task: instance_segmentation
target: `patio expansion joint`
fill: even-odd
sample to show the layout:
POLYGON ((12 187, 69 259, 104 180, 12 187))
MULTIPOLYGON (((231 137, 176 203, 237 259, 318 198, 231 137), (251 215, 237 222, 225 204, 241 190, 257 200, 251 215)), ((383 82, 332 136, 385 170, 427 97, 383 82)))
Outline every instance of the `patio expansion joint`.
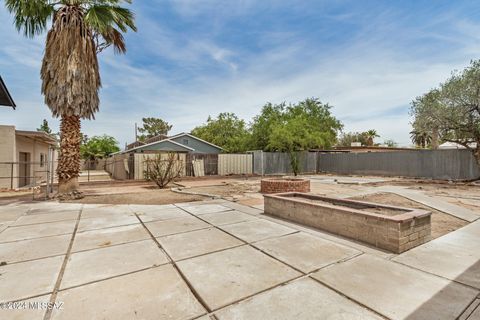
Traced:
MULTIPOLYGON (((213 228, 217 229, 235 238, 240 241, 245 245, 250 247, 264 254, 278 262, 291 268, 296 271, 300 273, 300 275, 288 280, 254 293, 245 297, 243 297, 227 304, 214 309, 207 309, 209 313, 214 312, 227 307, 237 304, 241 302, 249 299, 255 296, 304 278, 308 278, 313 279, 321 284, 331 289, 331 288, 311 277, 312 274, 324 268, 331 266, 335 264, 342 263, 355 258, 364 254, 361 250, 358 254, 340 260, 324 266, 307 273, 306 273, 287 263, 256 247, 253 243, 249 243, 238 237, 220 228, 201 218, 201 215, 197 216, 181 208, 183 210, 194 217, 198 218, 208 224, 213 228)), ((388 320, 388 318, 369 308, 358 302, 351 299, 347 297, 343 294, 334 290, 336 292, 350 300, 382 317, 383 318, 388 320)), ((286 236, 294 234, 301 232, 302 231, 295 228, 296 232, 295 232, 280 236, 269 238, 267 239, 272 239, 286 236)), ((233 248, 227 248, 221 251, 229 250, 233 248)), ((213 252, 210 252, 203 255, 211 254, 213 252)), ((261 217, 255 216, 259 219, 262 219, 261 217)), ((271 221, 272 222, 276 223, 277 222, 271 221)), ((186 279, 184 280, 188 283, 186 279)), ((331 241, 329 242, 336 243, 331 241)), ((264 219, 269 221, 268 219, 264 219)))
MULTIPOLYGON (((80 221, 83 210, 83 205, 82 205, 78 214, 76 222, 70 241, 68 248, 66 253, 59 273, 52 293, 50 299, 50 304, 54 305, 57 295, 59 291, 60 285, 63 278, 68 260, 70 257, 74 241, 80 221)), ((52 316, 53 308, 48 308, 44 316, 43 320, 50 320, 51 316, 52 316)))
POLYGON ((369 307, 357 300, 350 297, 346 295, 341 291, 319 280, 314 277, 308 277, 311 279, 324 286, 350 301, 372 312, 382 318, 387 320, 391 320, 390 318, 377 311, 376 310, 369 307))
POLYGON ((454 279, 450 279, 446 277, 418 268, 404 263, 399 261, 393 260, 392 259, 398 256, 400 255, 398 255, 389 259, 388 260, 392 262, 409 268, 413 270, 422 272, 439 278, 456 283, 467 288, 469 288, 475 290, 479 293, 479 297, 480 295, 480 288, 472 286, 454 279))
MULTIPOLYGON (((199 302, 205 310, 209 313, 212 311, 204 300, 191 284, 175 262, 168 253, 163 247, 158 240, 147 227, 145 224, 136 213, 134 213, 137 218, 140 222, 140 223, 148 234, 149 234, 151 238, 156 244, 161 251, 166 255, 167 259, 180 276, 194 296, 199 302)), ((48 320, 47 318, 43 320, 48 320)))

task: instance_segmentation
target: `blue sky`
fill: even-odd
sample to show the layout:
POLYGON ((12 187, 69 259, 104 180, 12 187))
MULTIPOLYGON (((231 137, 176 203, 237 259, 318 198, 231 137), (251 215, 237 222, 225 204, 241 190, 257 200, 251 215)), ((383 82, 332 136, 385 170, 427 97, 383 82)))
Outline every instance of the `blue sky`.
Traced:
MULTIPOLYGON (((100 55, 102 82, 100 110, 95 121, 83 121, 83 131, 90 136, 107 133, 116 137, 121 145, 134 139, 134 122, 141 123, 141 117, 151 116, 163 118, 173 125, 172 133, 187 131, 221 112, 232 112, 249 121, 266 102, 295 102, 308 97, 317 97, 333 106, 332 113, 344 123, 346 131, 362 131, 375 128, 381 136, 376 142, 393 139, 403 145, 409 145, 410 119, 408 113, 410 101, 447 78, 453 69, 461 69, 480 56, 480 7, 476 1, 369 1, 231 0, 136 0, 130 7, 136 14, 138 32, 125 35, 129 52, 124 56, 114 55, 111 49, 100 55)), ((58 130, 58 120, 52 118, 40 92, 39 75, 45 37, 28 39, 17 33, 2 2, 0 9, 0 74, 6 82, 18 106, 18 110, 0 109, 0 124, 15 124, 19 129, 34 130, 46 117, 54 131, 58 130)))

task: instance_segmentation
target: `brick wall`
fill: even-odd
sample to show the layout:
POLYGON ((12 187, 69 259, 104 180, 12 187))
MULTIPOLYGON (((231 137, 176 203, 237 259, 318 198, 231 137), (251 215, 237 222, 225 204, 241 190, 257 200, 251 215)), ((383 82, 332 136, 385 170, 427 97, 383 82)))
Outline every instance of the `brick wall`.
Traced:
POLYGON ((416 209, 394 216, 388 216, 366 213, 358 210, 332 205, 325 205, 309 203, 296 198, 265 195, 265 213, 271 215, 320 229, 356 240, 370 244, 376 247, 396 253, 403 252, 430 240, 430 212, 416 209))
POLYGON ((261 179, 261 193, 267 194, 289 192, 310 192, 310 181, 306 179, 261 179))

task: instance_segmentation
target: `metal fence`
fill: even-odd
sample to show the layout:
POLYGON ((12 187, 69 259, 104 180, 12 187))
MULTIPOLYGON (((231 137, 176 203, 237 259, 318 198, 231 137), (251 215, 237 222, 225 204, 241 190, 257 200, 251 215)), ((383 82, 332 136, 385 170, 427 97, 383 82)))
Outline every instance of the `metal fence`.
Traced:
MULTIPOLYGON (((409 177, 445 180, 474 180, 480 178, 480 169, 472 153, 468 150, 414 150, 410 151, 382 152, 352 153, 299 152, 300 173, 304 174, 324 172, 328 173, 409 177)), ((260 175, 283 175, 292 173, 289 154, 285 153, 277 153, 254 151, 253 172, 260 175)))
MULTIPOLYGON (((293 173, 290 162, 291 162, 289 153, 275 152, 271 152, 253 151, 253 173, 260 175, 285 175, 293 173)), ((314 173, 318 173, 317 162, 317 153, 305 151, 303 152, 298 152, 297 154, 299 162, 299 173, 303 174, 314 173)))
POLYGON ((32 190, 32 196, 35 200, 36 197, 48 197, 48 194, 52 193, 55 176, 56 162, 49 159, 45 159, 39 162, 31 161, 0 162, 0 189, 9 190, 32 190), (42 191, 43 195, 38 195, 42 191))
POLYGON ((472 180, 480 178, 480 172, 479 167, 472 153, 468 150, 415 150, 411 151, 360 153, 319 154, 318 159, 318 166, 319 172, 346 174, 398 176, 446 180, 472 180))

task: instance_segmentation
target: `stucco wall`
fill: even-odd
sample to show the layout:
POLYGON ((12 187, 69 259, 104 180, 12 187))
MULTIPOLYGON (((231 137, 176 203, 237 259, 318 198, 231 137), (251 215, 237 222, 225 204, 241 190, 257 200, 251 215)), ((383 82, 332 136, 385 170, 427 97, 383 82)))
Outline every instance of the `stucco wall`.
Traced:
MULTIPOLYGON (((17 136, 16 139, 16 153, 15 155, 17 163, 19 160, 19 153, 22 152, 30 153, 30 176, 32 177, 30 180, 30 184, 36 182, 37 184, 41 182, 46 180, 47 174, 46 172, 47 168, 47 161, 49 149, 49 145, 41 141, 35 140, 27 137, 17 136), (45 155, 43 166, 40 162, 41 154, 45 155)), ((16 166, 18 171, 20 169, 16 166)), ((18 178, 17 181, 18 184, 18 178)))
POLYGON ((14 162, 15 148, 15 127, 13 126, 0 125, 0 178, 0 188, 10 188, 11 185, 9 177, 11 176, 11 164, 5 164, 5 162, 14 162))

